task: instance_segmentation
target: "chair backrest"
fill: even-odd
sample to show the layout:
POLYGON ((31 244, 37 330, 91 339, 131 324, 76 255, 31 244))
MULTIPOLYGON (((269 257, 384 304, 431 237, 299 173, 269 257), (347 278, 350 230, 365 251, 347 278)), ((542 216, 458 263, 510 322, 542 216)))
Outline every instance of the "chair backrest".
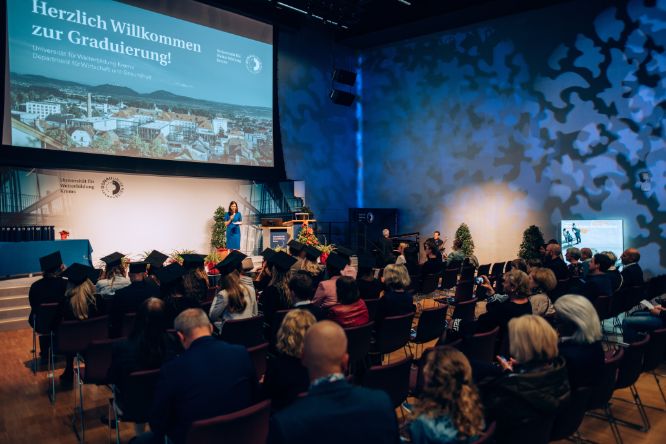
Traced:
POLYGON ((35 330, 38 334, 45 335, 49 334, 54 328, 60 316, 60 310, 58 302, 54 303, 50 303, 40 304, 36 312, 34 326, 35 326, 35 330))
POLYGON ((392 364, 373 366, 367 371, 362 378, 361 385, 371 388, 385 391, 389 396, 395 409, 407 398, 409 391, 409 385, 411 366, 413 362, 411 358, 405 358, 392 364))
POLYGON ((265 340, 263 336, 263 315, 240 319, 228 320, 224 322, 220 336, 221 339, 227 342, 235 344, 243 345, 247 347, 252 347, 263 343, 265 340))
POLYGON ((108 339, 108 316, 101 316, 99 317, 83 320, 65 321, 61 322, 58 328, 57 339, 57 348, 60 353, 78 353, 83 352, 92 341, 108 339))
POLYGON ((455 297, 456 301, 468 301, 474 297, 473 291, 474 287, 474 283, 473 280, 468 280, 464 281, 460 281, 456 286, 455 297))
POLYGON ((490 270, 491 264, 484 264, 480 265, 477 271, 477 276, 484 276, 482 275, 488 276, 490 272, 490 270))
POLYGON ((458 268, 449 267, 444 270, 443 277, 442 286, 444 289, 448 289, 452 288, 456 286, 458 275, 458 268))
POLYGON ((347 351, 349 355, 349 363, 354 364, 365 358, 370 349, 372 333, 374 326, 374 322, 370 322, 361 326, 345 328, 344 330, 347 337, 347 351))
POLYGON ((624 357, 624 349, 619 349, 612 355, 606 357, 602 373, 597 378, 598 384, 593 388, 587 407, 588 410, 592 409, 603 408, 609 401, 615 389, 619 366, 624 357))
POLYGON ((459 280, 462 281, 473 281, 476 270, 474 266, 472 265, 466 265, 462 267, 460 274, 459 280))
POLYGON ((610 296, 600 295, 593 301, 593 305, 597 313, 600 320, 602 321, 609 318, 609 315, 611 300, 610 296))
POLYGON ((375 298, 377 299, 365 299, 364 301, 368 310, 369 318, 370 321, 374 321, 378 310, 380 298, 375 298))
POLYGON ((160 369, 152 369, 150 370, 144 370, 131 373, 128 377, 122 391, 118 392, 116 399, 122 412, 121 419, 128 422, 133 422, 140 423, 147 422, 151 411, 160 369))
POLYGON ((608 318, 616 317, 625 311, 625 306, 628 304, 629 298, 628 290, 622 289, 613 294, 610 299, 608 318))
POLYGON ((280 327, 284 319, 291 309, 285 309, 283 310, 279 310, 274 313, 272 321, 270 327, 270 331, 271 337, 267 338, 272 345, 275 345, 277 338, 277 334, 280 327))
POLYGON ((437 287, 439 276, 438 274, 429 274, 427 275, 423 275, 421 279, 421 283, 419 291, 420 294, 427 295, 435 291, 437 287))
POLYGON ((260 380, 266 371, 267 363, 266 361, 268 352, 269 345, 268 341, 261 344, 247 349, 248 352, 254 365, 257 376, 257 380, 260 380))
POLYGON ((377 349, 382 354, 390 353, 406 345, 409 340, 414 312, 402 315, 386 317, 381 324, 381 326, 377 332, 377 349))
POLYGON ((268 436, 268 432, 270 413, 270 400, 265 400, 247 408, 232 413, 194 422, 189 431, 187 438, 187 443, 205 444, 209 443, 222 444, 226 443, 265 444, 268 436))
POLYGON ((566 439, 575 433, 582 422, 584 418, 588 403, 593 389, 589 387, 579 387, 572 391, 568 399, 561 403, 558 408, 554 424, 550 436, 551 441, 566 439))
POLYGON ((650 335, 646 335, 642 340, 630 344, 624 351, 624 358, 621 362, 618 371, 618 377, 615 386, 616 389, 629 387, 636 382, 642 371, 644 354, 647 346, 650 340, 650 335))
POLYGON ((453 319, 461 319, 466 322, 473 321, 474 319, 476 304, 477 300, 473 298, 455 304, 454 309, 452 316, 453 319))
POLYGON ((646 290, 645 285, 636 285, 638 286, 627 287, 627 296, 625 299, 624 311, 627 311, 633 307, 639 304, 641 300, 645 299, 646 295, 646 290))
POLYGON ((121 333, 121 337, 128 337, 134 327, 135 322, 136 318, 136 313, 125 313, 122 318, 121 333))
POLYGON ((444 305, 440 305, 435 307, 422 310, 416 330, 416 335, 412 342, 419 344, 425 343, 438 338, 441 336, 445 328, 445 323, 448 306, 444 305))
MULTIPOLYGON (((436 348, 429 348, 424 350, 419 359, 414 362, 416 366, 416 376, 415 381, 412 388, 412 395, 417 397, 421 394, 425 382, 424 379, 424 369, 428 356, 436 348)), ((452 344, 447 344, 450 346, 452 344)))
POLYGON ((499 333, 499 327, 495 327, 492 331, 475 334, 473 336, 465 338, 460 346, 458 347, 468 359, 481 362, 490 363, 494 361, 496 343, 499 333))
POLYGON ((664 358, 664 353, 666 350, 666 328, 654 330, 650 333, 650 341, 645 350, 642 372, 649 372, 655 370, 661 363, 664 358))
POLYGON ((503 274, 506 263, 507 262, 497 262, 492 265, 491 273, 490 273, 492 276, 499 277, 503 274))
POLYGON ((108 377, 109 368, 111 368, 113 344, 121 340, 120 337, 116 339, 109 339, 92 341, 83 353, 83 357, 85 362, 85 370, 83 380, 85 384, 92 384, 103 385, 111 383, 108 377))

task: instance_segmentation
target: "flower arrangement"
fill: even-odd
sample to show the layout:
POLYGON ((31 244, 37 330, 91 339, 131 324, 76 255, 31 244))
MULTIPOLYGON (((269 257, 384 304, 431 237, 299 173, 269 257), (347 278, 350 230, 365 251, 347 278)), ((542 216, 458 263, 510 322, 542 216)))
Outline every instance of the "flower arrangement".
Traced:
POLYGON ((61 240, 65 240, 68 239, 69 235, 70 235, 69 231, 65 230, 61 230, 59 233, 61 240))
POLYGON ((316 247, 320 245, 312 227, 308 223, 307 221, 303 221, 301 229, 296 240, 301 243, 307 245, 314 246, 316 247))
POLYGON ((182 255, 185 254, 195 254, 197 253, 193 250, 185 249, 181 250, 174 250, 167 261, 167 265, 176 262, 182 265, 183 261, 182 255))
POLYGON ((206 268, 207 273, 211 275, 219 274, 219 270, 214 267, 225 258, 229 254, 223 254, 217 250, 208 254, 204 260, 204 264, 206 268))

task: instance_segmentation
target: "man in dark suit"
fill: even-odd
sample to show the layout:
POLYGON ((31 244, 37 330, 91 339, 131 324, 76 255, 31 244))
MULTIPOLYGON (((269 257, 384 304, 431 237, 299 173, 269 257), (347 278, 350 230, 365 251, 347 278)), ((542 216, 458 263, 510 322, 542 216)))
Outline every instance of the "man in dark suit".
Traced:
POLYGON ((310 327, 305 336, 302 361, 309 373, 311 384, 307 396, 298 400, 273 416, 270 427, 268 442, 272 444, 303 444, 308 443, 329 444, 364 444, 399 443, 398 425, 392 403, 386 393, 349 384, 343 374, 348 362, 347 341, 343 328, 331 321, 322 321, 310 327))
MULTIPOLYGON (((212 337, 213 328, 205 312, 199 308, 183 310, 176 318, 174 324, 178 336, 185 350, 180 356, 162 366, 157 386, 150 422, 152 433, 152 442, 164 442, 164 435, 176 444, 184 443, 191 424, 195 421, 230 413, 247 407, 254 402, 257 388, 256 373, 249 355, 245 347, 224 342, 212 337)), ((140 442, 151 442, 142 435, 140 442)))
POLYGON ((379 247, 379 253, 385 265, 391 264, 395 263, 396 257, 393 247, 393 243, 389 236, 390 236, 390 232, 388 228, 384 228, 382 232, 382 236, 377 243, 379 247))
POLYGON ((548 259, 545 266, 553 271, 558 281, 570 278, 568 268, 566 264, 562 258, 562 253, 561 246, 555 243, 547 244, 546 250, 546 254, 548 259))
POLYGON ((312 303, 313 290, 312 285, 312 279, 308 273, 302 270, 295 273, 290 279, 288 284, 291 294, 293 302, 293 308, 303 309, 311 312, 318 321, 324 319, 325 315, 324 311, 312 303))
MULTIPOLYGON (((48 303, 55 303, 62 304, 65 298, 65 293, 67 285, 67 281, 57 275, 64 267, 60 252, 57 251, 39 259, 43 277, 32 284, 29 290, 29 301, 31 308, 31 312, 28 320, 31 326, 33 326, 34 318, 40 305, 48 303)), ((46 362, 50 345, 50 339, 48 335, 43 335, 39 337, 40 347, 40 356, 42 363, 46 362)))
POLYGON ((643 273, 642 269, 638 263, 640 260, 640 252, 635 248, 629 248, 623 252, 620 258, 622 262, 623 266, 621 273, 623 281, 622 284, 622 288, 626 288, 636 286, 643 285, 644 281, 643 273))
POLYGON ((110 316, 110 328, 112 337, 121 337, 123 316, 127 313, 136 313, 143 302, 151 297, 160 298, 160 289, 152 280, 146 279, 147 262, 133 262, 129 264, 129 276, 131 284, 128 286, 116 291, 112 304, 110 316))

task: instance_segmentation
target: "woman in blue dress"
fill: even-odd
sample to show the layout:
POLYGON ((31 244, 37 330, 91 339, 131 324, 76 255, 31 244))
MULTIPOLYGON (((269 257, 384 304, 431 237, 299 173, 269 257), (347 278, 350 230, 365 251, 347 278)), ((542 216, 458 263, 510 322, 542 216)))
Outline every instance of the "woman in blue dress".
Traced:
POLYGON ((226 236, 226 245, 228 249, 235 250, 240 250, 241 235, 240 226, 242 223, 242 217, 238 210, 238 205, 234 200, 229 205, 229 211, 225 214, 226 236))

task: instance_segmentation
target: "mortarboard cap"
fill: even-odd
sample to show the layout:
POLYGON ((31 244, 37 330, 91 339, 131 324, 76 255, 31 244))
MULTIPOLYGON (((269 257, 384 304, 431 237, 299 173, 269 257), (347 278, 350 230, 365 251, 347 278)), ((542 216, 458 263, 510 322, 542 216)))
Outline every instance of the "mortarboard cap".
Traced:
POLYGON ((268 261, 270 257, 277 253, 276 252, 276 251, 270 248, 265 248, 260 254, 264 259, 268 261))
POLYGON ((164 263, 168 258, 168 256, 154 249, 144 260, 153 268, 158 268, 162 267, 164 263))
POLYGON ((306 245, 303 250, 305 251, 306 256, 308 260, 315 261, 321 256, 321 251, 318 249, 312 246, 308 245, 306 245))
POLYGON ((272 265, 273 265, 281 271, 286 272, 293 266, 293 264, 297 262, 297 259, 283 252, 278 252, 266 260, 272 265))
POLYGON ((287 246, 297 252, 301 252, 305 246, 303 243, 297 241, 292 239, 287 244, 287 246))
POLYGON ((220 276, 224 277, 238 270, 239 263, 232 257, 227 256, 224 260, 218 263, 215 267, 220 273, 220 276))
POLYGON ((350 249, 347 248, 342 246, 336 246, 335 251, 337 253, 348 258, 350 258, 356 253, 350 249))
POLYGON ((349 264, 349 260, 347 257, 333 251, 328 257, 326 261, 326 264, 338 269, 342 270, 349 264))
POLYGON ((206 255, 198 254, 182 254, 181 256, 183 260, 182 266, 187 270, 200 267, 204 265, 204 262, 206 255))
POLYGON ((39 258, 40 267, 43 272, 47 272, 58 269, 63 263, 61 256, 60 251, 55 252, 50 254, 39 258))
POLYGON ((169 284, 175 281, 183 276, 187 272, 179 263, 173 263, 167 266, 156 269, 155 274, 160 281, 160 285, 169 284))
POLYGON ((367 269, 375 268, 377 260, 374 256, 367 254, 362 254, 358 256, 358 268, 362 268, 367 269))
POLYGON ((236 268, 240 270, 242 267, 242 263, 247 257, 247 255, 246 255, 241 252, 236 250, 232 250, 229 254, 227 258, 231 258, 231 259, 235 265, 236 263, 236 268))
POLYGON ((115 252, 111 254, 101 258, 101 260, 105 263, 107 267, 111 267, 113 266, 120 265, 124 256, 126 256, 124 254, 117 252, 115 252))
POLYGON ((77 286, 89 279, 90 279, 94 285, 98 279, 100 274, 100 270, 94 268, 89 266, 78 263, 74 263, 64 271, 60 276, 67 278, 69 282, 77 286))
POLYGON ((145 273, 147 268, 148 263, 144 261, 139 261, 135 262, 131 262, 129 265, 129 273, 145 273))

